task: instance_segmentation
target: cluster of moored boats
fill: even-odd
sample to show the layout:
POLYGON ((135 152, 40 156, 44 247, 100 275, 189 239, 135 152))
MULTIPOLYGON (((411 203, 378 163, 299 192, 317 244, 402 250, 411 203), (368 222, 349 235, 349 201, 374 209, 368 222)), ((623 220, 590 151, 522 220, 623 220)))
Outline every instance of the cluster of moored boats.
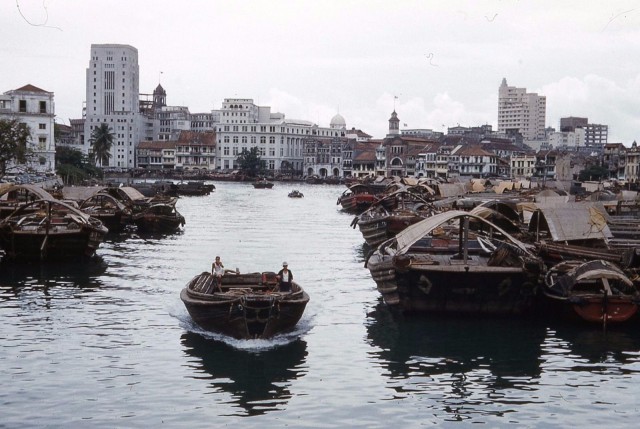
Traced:
POLYGON ((575 196, 552 190, 524 188, 517 182, 472 181, 468 183, 447 183, 430 180, 399 179, 381 183, 355 185, 345 191, 338 202, 344 210, 356 214, 350 226, 359 228, 369 249, 365 262, 387 306, 404 313, 442 313, 498 315, 565 316, 579 320, 603 324, 627 322, 637 317, 640 300, 640 219, 640 200, 635 192, 623 191, 596 192, 577 201, 575 196))
POLYGON ((70 259, 93 256, 108 232, 118 233, 132 226, 142 233, 170 233, 179 230, 185 223, 185 218, 175 209, 177 198, 159 195, 152 197, 146 197, 133 187, 122 186, 114 187, 67 187, 53 190, 49 192, 35 185, 6 185, 0 189, 0 247, 6 258, 13 260, 33 260, 70 259))
MULTIPOLYGON (((108 232, 120 232, 134 226, 138 232, 169 233, 179 230, 186 220, 175 208, 177 197, 171 195, 176 188, 170 183, 155 182, 150 196, 146 196, 140 191, 147 191, 148 184, 143 184, 141 190, 130 186, 74 187, 54 189, 51 193, 35 185, 6 185, 0 189, 0 248, 8 260, 43 261, 92 257, 108 232)), ((275 272, 243 273, 228 270, 220 281, 210 273, 204 272, 194 277, 181 292, 181 298, 195 323, 204 329, 241 339, 266 338, 293 329, 302 316, 310 296, 293 280, 288 291, 280 290, 275 272)), ((205 191, 201 184, 192 184, 185 195, 207 195, 214 190, 213 184, 205 191)), ((297 194, 290 197, 302 197, 301 193, 297 194)))

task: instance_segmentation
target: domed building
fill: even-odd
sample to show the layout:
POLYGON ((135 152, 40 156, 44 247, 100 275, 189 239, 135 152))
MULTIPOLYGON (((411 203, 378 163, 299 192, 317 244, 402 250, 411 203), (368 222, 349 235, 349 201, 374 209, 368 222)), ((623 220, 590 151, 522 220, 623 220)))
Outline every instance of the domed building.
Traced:
POLYGON ((330 128, 333 129, 346 129, 346 122, 343 116, 338 113, 331 119, 330 124, 330 128))

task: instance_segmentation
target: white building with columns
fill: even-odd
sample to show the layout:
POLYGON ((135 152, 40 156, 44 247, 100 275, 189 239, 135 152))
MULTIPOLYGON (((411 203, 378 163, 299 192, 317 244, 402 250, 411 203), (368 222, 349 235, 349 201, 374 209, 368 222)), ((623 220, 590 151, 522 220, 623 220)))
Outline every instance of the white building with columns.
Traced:
POLYGON ((346 136, 346 126, 342 123, 334 127, 321 127, 309 121, 286 119, 284 113, 274 113, 269 106, 257 106, 252 99, 238 98, 225 98, 220 109, 211 112, 216 119, 215 128, 217 143, 217 170, 230 171, 238 168, 236 158, 245 150, 249 150, 253 147, 257 147, 261 158, 266 164, 267 170, 274 171, 284 169, 292 169, 302 173, 304 166, 304 142, 308 139, 342 137, 346 136), (286 161, 285 166, 281 165, 286 161))

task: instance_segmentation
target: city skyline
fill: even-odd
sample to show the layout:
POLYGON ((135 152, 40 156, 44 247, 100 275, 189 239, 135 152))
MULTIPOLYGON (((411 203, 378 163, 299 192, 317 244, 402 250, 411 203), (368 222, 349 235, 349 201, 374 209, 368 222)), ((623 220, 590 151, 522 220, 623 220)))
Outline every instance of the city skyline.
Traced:
POLYGON ((128 3, 112 0, 107 8, 90 3, 16 3, 6 2, 0 5, 0 23, 8 34, 0 50, 4 61, 3 92, 30 84, 54 93, 58 123, 81 117, 85 93, 86 57, 92 43, 128 44, 138 49, 140 65, 140 93, 151 93, 160 82, 167 92, 167 105, 187 106, 193 114, 219 109, 225 97, 251 98, 291 119, 305 119, 326 127, 338 111, 345 119, 348 128, 356 127, 379 139, 386 134, 390 112, 395 108, 402 128, 430 128, 438 132, 455 125, 472 126, 490 123, 497 130, 498 89, 503 78, 513 85, 547 97, 546 125, 558 129, 560 117, 588 117, 591 123, 609 124, 609 141, 629 145, 637 139, 639 124, 640 75, 634 62, 640 52, 640 9, 625 1, 603 6, 596 2, 534 3, 488 1, 476 4, 405 1, 397 5, 362 1, 308 3, 291 1, 227 3, 218 2, 177 4, 161 1, 128 3))

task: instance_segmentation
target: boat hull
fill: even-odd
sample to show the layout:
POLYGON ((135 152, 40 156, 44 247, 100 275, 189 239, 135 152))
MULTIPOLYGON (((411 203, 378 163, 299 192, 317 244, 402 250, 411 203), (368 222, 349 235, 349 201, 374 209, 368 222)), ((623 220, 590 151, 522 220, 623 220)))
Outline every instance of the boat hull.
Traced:
POLYGON ((368 262, 368 267, 386 304, 391 307, 404 313, 453 313, 499 315, 520 315, 533 313, 538 286, 536 278, 522 269, 494 267, 495 269, 465 265, 451 266, 433 266, 429 268, 416 269, 396 267, 391 256, 382 257, 378 254, 373 254, 368 262))
POLYGON ((9 259, 18 260, 47 260, 74 259, 93 256, 107 232, 107 228, 95 229, 84 228, 74 231, 56 231, 53 226, 48 233, 43 229, 39 231, 23 231, 4 228, 0 229, 0 244, 9 259))
MULTIPOLYGON (((278 334, 292 330, 301 319, 310 297, 299 286, 295 286, 296 291, 291 293, 270 292, 264 285, 257 283, 252 286, 246 285, 236 285, 227 291, 217 290, 211 290, 211 276, 207 273, 203 273, 192 280, 181 292, 180 297, 194 322, 204 330, 210 331, 240 339, 270 338, 278 334), (204 281, 209 284, 202 287, 195 285, 204 281), (204 290, 199 292, 193 289, 204 290)), ((225 277, 222 284, 228 284, 230 280, 225 277)))

